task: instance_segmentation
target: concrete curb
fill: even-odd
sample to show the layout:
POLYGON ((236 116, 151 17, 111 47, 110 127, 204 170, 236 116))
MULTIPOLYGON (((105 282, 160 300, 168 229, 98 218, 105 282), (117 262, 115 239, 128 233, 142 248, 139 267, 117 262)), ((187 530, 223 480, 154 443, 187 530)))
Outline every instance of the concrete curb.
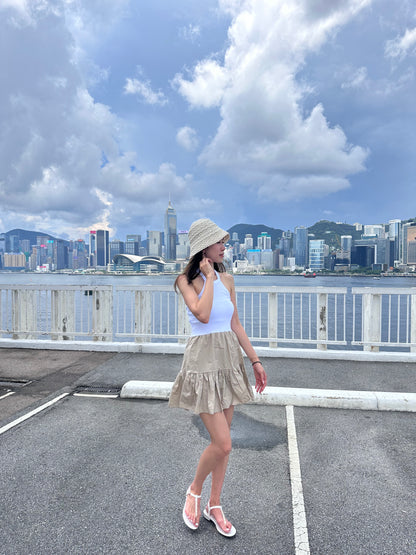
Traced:
MULTIPOLYGON (((393 411, 416 412, 416 393, 383 392, 336 390, 313 389, 274 387, 268 386, 265 393, 260 395, 255 393, 253 404, 281 406, 291 405, 296 406, 363 410, 393 411)), ((151 399, 168 400, 173 382, 139 381, 133 380, 125 383, 119 396, 124 399, 151 399)))
MULTIPOLYGON (((0 338, 0 348, 16 348, 27 349, 108 352, 119 352, 153 354, 184 354, 185 344, 173 343, 144 343, 122 342, 86 341, 42 340, 28 339, 14 339, 0 338)), ((290 358, 326 360, 338 360, 364 362, 385 362, 416 363, 416 352, 396 352, 382 351, 378 352, 339 350, 329 350, 294 348, 274 348, 255 346, 259 358, 290 358)))

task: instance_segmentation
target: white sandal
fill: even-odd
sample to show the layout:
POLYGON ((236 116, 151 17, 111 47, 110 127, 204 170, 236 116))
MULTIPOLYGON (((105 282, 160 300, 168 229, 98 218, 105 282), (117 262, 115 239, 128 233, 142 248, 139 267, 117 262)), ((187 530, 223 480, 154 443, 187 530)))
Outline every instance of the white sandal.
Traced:
MULTIPOLYGON (((185 501, 185 505, 183 509, 183 519, 185 523, 190 529, 195 530, 199 527, 196 525, 190 520, 186 514, 185 509, 186 503, 185 501)), ((195 494, 190 491, 190 485, 186 493, 186 496, 190 495, 195 498, 195 516, 197 516, 197 499, 201 499, 201 495, 197 495, 195 494)))
POLYGON ((234 526, 232 524, 230 529, 229 532, 225 532, 219 525, 217 521, 213 515, 211 515, 212 508, 213 509, 220 509, 222 514, 223 519, 224 523, 226 521, 222 508, 222 506, 212 506, 211 508, 208 501, 207 507, 203 510, 203 515, 207 520, 212 521, 215 525, 218 532, 222 535, 226 537, 232 537, 236 534, 236 530, 234 526))

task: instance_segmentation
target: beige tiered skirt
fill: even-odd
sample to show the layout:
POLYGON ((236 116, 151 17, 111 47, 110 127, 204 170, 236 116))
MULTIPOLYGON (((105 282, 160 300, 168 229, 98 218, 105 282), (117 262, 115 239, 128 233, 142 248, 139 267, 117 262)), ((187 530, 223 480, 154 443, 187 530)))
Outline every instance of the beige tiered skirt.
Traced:
POLYGON ((173 385, 169 400, 169 406, 187 409, 197 414, 202 413, 214 414, 234 405, 246 403, 252 400, 254 396, 246 374, 242 354, 237 337, 233 331, 228 331, 190 337, 187 344, 181 369, 173 385))

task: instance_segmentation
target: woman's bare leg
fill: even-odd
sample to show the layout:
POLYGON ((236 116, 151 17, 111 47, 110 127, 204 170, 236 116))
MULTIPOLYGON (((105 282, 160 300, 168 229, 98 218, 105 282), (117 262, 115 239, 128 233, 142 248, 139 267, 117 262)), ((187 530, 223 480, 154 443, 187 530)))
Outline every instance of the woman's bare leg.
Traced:
MULTIPOLYGON (((206 478, 211 472, 218 476, 214 483, 221 483, 221 488, 223 482, 229 454, 231 450, 231 446, 230 425, 224 411, 213 414, 201 413, 200 416, 210 435, 211 441, 210 445, 203 451, 199 461, 194 479, 190 487, 192 493, 199 495, 201 494, 203 484, 206 478)), ((190 494, 187 498, 185 506, 185 512, 189 519, 195 524, 199 523, 200 513, 199 503, 190 494), (196 518, 195 515, 195 505, 196 501, 198 505, 196 518)), ((229 409, 227 409, 228 415, 228 419, 230 419, 229 409)))
MULTIPOLYGON (((231 448, 231 443, 230 428, 234 410, 233 406, 221 412, 211 415, 203 412, 200 416, 210 435, 211 439, 211 444, 204 450, 199 461, 194 480, 191 485, 191 491, 197 495, 201 494, 203 484, 207 476, 212 472, 212 480, 210 502, 210 506, 220 505, 220 497, 225 475, 231 448)), ((199 521, 200 516, 199 501, 195 500, 192 496, 188 496, 185 507, 185 511, 188 517, 196 525, 199 521), (195 503, 198 503, 197 514, 195 518, 195 503)), ((212 513, 223 530, 227 532, 231 529, 231 524, 227 521, 223 521, 222 515, 220 509, 214 509, 212 513)))
MULTIPOLYGON (((210 506, 216 506, 221 505, 221 493, 225 476, 229 458, 228 456, 216 465, 212 472, 212 478, 210 498, 209 502, 210 506)), ((227 520, 223 521, 223 515, 219 509, 214 509, 212 513, 218 523, 225 532, 228 532, 231 528, 231 523, 227 520)), ((230 430, 234 411, 234 405, 229 408, 224 410, 224 414, 229 428, 230 430)))

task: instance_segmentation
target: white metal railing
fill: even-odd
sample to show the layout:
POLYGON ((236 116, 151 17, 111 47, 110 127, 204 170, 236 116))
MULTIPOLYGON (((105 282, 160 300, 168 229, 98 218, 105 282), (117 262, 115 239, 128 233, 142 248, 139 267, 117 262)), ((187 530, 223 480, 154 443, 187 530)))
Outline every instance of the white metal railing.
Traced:
MULTIPOLYGON (((300 348, 313 345, 320 349, 337 346, 376 351, 381 348, 416 351, 416 288, 398 288, 286 287, 236 287, 239 317, 248 335, 254 343, 275 347, 289 345, 300 348)), ((63 286, 35 285, 0 285, 0 337, 19 339, 41 339, 64 340, 185 342, 190 330, 183 299, 173 291, 171 286, 111 286, 67 285, 63 286)))

